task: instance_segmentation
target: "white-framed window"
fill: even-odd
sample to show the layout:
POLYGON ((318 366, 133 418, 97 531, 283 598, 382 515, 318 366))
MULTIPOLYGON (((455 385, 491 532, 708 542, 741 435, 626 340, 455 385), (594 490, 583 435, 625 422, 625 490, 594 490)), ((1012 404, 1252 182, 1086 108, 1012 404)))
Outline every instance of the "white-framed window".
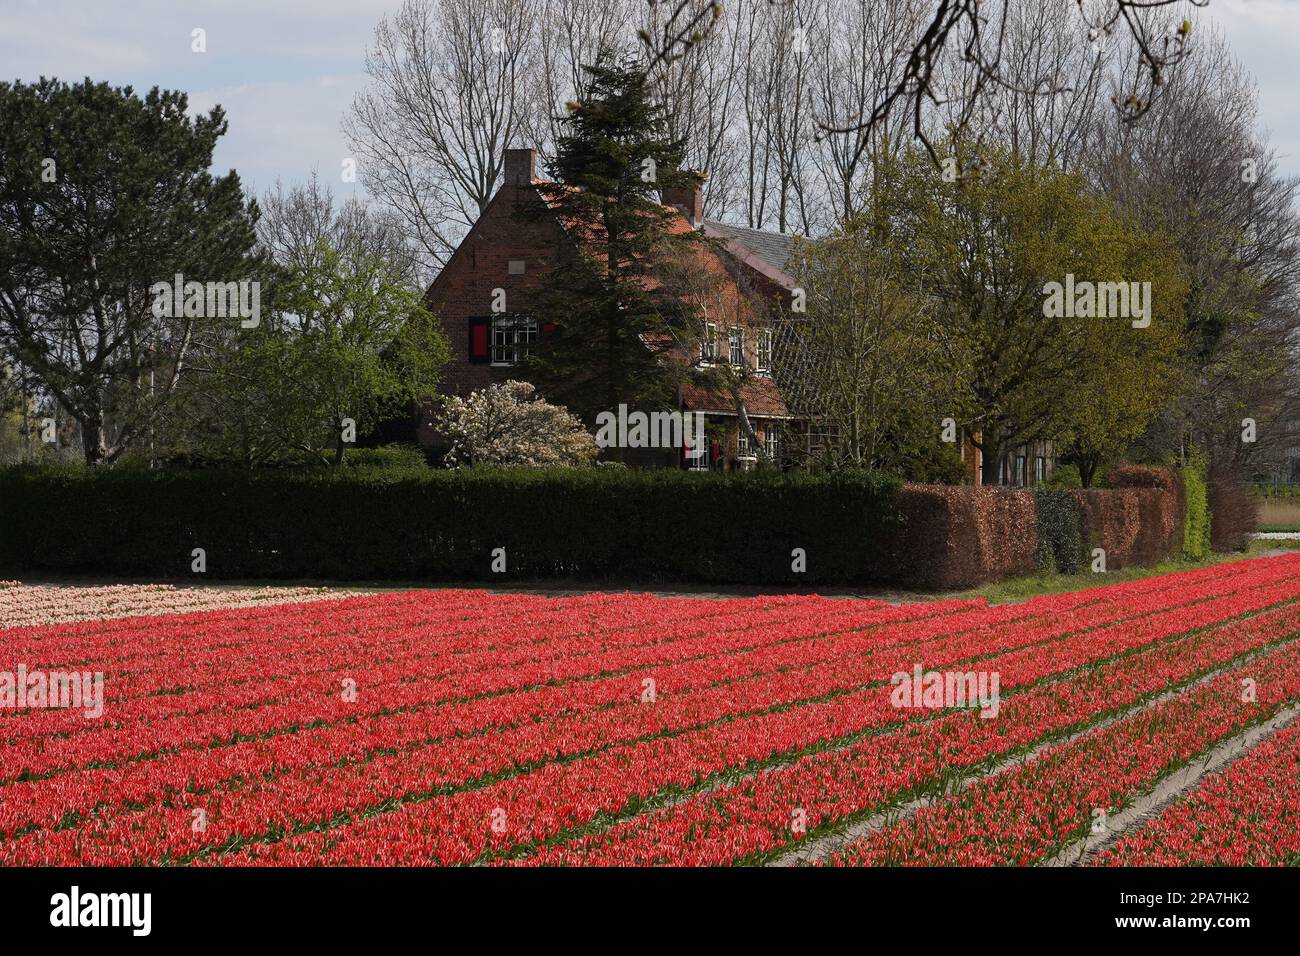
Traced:
POLYGON ((1047 458, 1044 456, 1037 456, 1035 460, 1035 483, 1041 483, 1047 479, 1047 458))
POLYGON ((737 438, 737 445, 738 457, 748 457, 750 448, 749 437, 742 428, 738 433, 737 438))
POLYGON ((713 323, 705 323, 703 336, 700 343, 700 361, 704 363, 711 363, 716 360, 717 346, 717 326, 713 323))
POLYGON ((707 471, 710 467, 710 440, 707 432, 694 436, 694 441, 697 442, 698 456, 694 458, 688 458, 688 469, 694 471, 707 471))
POLYGON ((766 454, 771 461, 777 461, 779 457, 779 438, 777 430, 773 427, 769 426, 765 431, 764 436, 764 446, 766 454))
POLYGON ((770 373, 772 369, 773 333, 772 329, 763 329, 758 332, 756 355, 756 371, 760 373, 770 373))
POLYGON ((745 364, 744 345, 744 333, 742 328, 733 326, 728 329, 729 362, 732 366, 741 367, 745 364))
POLYGON ((528 316, 506 315, 495 315, 492 319, 492 345, 491 356, 493 365, 515 365, 530 358, 532 346, 538 339, 538 323, 535 318, 528 316))
POLYGON ((1026 483, 1026 458, 1023 454, 1015 456, 1014 477, 1014 483, 1019 486, 1023 487, 1026 483))

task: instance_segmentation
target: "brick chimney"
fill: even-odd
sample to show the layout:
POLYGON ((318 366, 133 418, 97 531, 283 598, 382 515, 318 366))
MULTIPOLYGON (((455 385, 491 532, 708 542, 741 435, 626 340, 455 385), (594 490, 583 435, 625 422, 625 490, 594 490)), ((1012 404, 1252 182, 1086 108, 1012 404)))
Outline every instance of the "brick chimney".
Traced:
POLYGON ((663 204, 675 207, 680 210, 693 228, 699 229, 703 221, 703 186, 705 177, 703 173, 688 171, 683 174, 685 181, 682 185, 661 188, 661 200, 663 204))
POLYGON ((536 154, 534 149, 528 148, 505 149, 504 156, 504 184, 509 185, 530 185, 535 176, 536 154))

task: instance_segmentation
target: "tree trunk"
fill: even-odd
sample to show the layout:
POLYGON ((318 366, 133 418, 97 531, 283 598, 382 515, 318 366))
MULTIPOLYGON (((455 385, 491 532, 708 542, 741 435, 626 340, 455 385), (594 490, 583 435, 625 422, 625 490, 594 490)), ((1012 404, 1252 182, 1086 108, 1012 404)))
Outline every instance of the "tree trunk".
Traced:
POLYGON ((85 463, 90 466, 100 465, 104 462, 107 451, 104 416, 102 410, 97 410, 86 417, 79 422, 81 428, 85 463))
POLYGON ((982 484, 988 486, 1000 486, 1002 482, 1002 472, 1001 465, 1002 451, 1001 447, 994 447, 990 445, 982 449, 981 473, 982 477, 982 484))

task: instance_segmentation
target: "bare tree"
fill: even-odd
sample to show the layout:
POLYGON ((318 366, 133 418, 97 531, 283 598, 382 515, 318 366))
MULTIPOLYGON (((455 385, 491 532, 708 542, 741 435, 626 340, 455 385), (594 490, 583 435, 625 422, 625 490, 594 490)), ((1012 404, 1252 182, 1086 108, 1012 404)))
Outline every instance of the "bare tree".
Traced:
POLYGON ((402 217, 420 252, 421 263, 427 271, 439 268, 489 202, 501 177, 504 149, 529 128, 537 106, 537 48, 535 37, 540 7, 537 0, 406 0, 397 15, 381 19, 365 63, 371 85, 355 99, 342 125, 359 157, 362 179, 369 191, 402 217))
MULTIPOLYGON (((969 126, 984 106, 984 97, 998 91, 1033 97, 1053 97, 1071 89, 1049 61, 1036 73, 1023 57, 1017 57, 1011 41, 1016 11, 1023 3, 1037 4, 1040 0, 932 0, 930 12, 907 47, 907 55, 876 94, 870 111, 848 123, 827 126, 827 132, 859 134, 858 150, 865 150, 873 132, 899 109, 908 117, 910 132, 937 165, 941 159, 935 150, 931 116, 936 108, 947 108, 949 136, 958 134, 969 126), (954 70, 963 77, 959 84, 951 85, 954 70)), ((1073 0, 1081 15, 1079 33, 1090 44, 1125 36, 1135 45, 1137 68, 1112 99, 1124 122, 1132 122, 1147 113, 1170 74, 1187 56, 1191 22, 1182 18, 1172 31, 1161 31, 1159 14, 1173 8, 1206 6, 1210 0, 1073 0)))
POLYGON ((1295 445, 1290 425, 1300 414, 1300 386, 1296 373, 1296 344, 1300 326, 1300 219, 1295 212, 1300 182, 1279 175, 1274 155, 1256 134, 1257 94, 1252 80, 1235 60, 1221 38, 1211 35, 1198 44, 1141 125, 1110 116, 1099 140, 1110 148, 1095 153, 1091 170, 1096 181, 1144 224, 1168 234, 1178 247, 1191 287, 1184 305, 1192 382, 1148 436, 1146 444, 1150 454, 1177 453, 1193 443, 1209 449, 1215 458, 1250 466, 1295 445), (1255 423, 1253 440, 1243 440, 1245 419, 1255 423))

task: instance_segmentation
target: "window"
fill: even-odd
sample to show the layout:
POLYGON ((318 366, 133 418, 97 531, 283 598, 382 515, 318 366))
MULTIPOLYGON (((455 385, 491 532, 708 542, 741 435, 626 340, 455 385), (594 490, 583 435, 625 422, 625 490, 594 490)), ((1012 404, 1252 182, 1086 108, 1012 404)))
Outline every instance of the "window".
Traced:
POLYGON ((737 445, 738 457, 749 457, 750 448, 749 437, 742 428, 738 433, 737 440, 737 445))
POLYGON ((708 471, 710 466, 710 439, 707 433, 700 432, 693 436, 695 447, 689 450, 698 452, 697 458, 687 458, 689 470, 698 471, 708 471))
POLYGON ((1026 457, 1023 455, 1017 455, 1015 459, 1015 469, 1013 478, 1013 482, 1017 485, 1022 486, 1026 485, 1026 457))
POLYGON ((742 367, 745 363, 744 346, 744 334, 742 329, 738 327, 732 327, 728 329, 729 352, 729 361, 732 366, 742 367))
POLYGON ((773 332, 769 329, 759 331, 757 342, 756 369, 759 373, 770 373, 772 366, 773 332))
POLYGON ((717 331, 716 325, 712 323, 706 323, 704 329, 704 334, 701 340, 700 347, 700 361, 706 363, 711 363, 716 359, 717 331))
POLYGON ((1043 483, 1047 477, 1047 458, 1043 456, 1038 456, 1035 460, 1035 483, 1043 483))
POLYGON ((532 344, 536 342, 538 335, 538 324, 536 319, 526 316, 497 315, 492 318, 492 363, 496 365, 515 365, 530 358, 532 344))
POLYGON ((765 451, 769 459, 774 462, 778 460, 779 456, 779 437, 775 428, 769 426, 764 435, 764 445, 765 451))

